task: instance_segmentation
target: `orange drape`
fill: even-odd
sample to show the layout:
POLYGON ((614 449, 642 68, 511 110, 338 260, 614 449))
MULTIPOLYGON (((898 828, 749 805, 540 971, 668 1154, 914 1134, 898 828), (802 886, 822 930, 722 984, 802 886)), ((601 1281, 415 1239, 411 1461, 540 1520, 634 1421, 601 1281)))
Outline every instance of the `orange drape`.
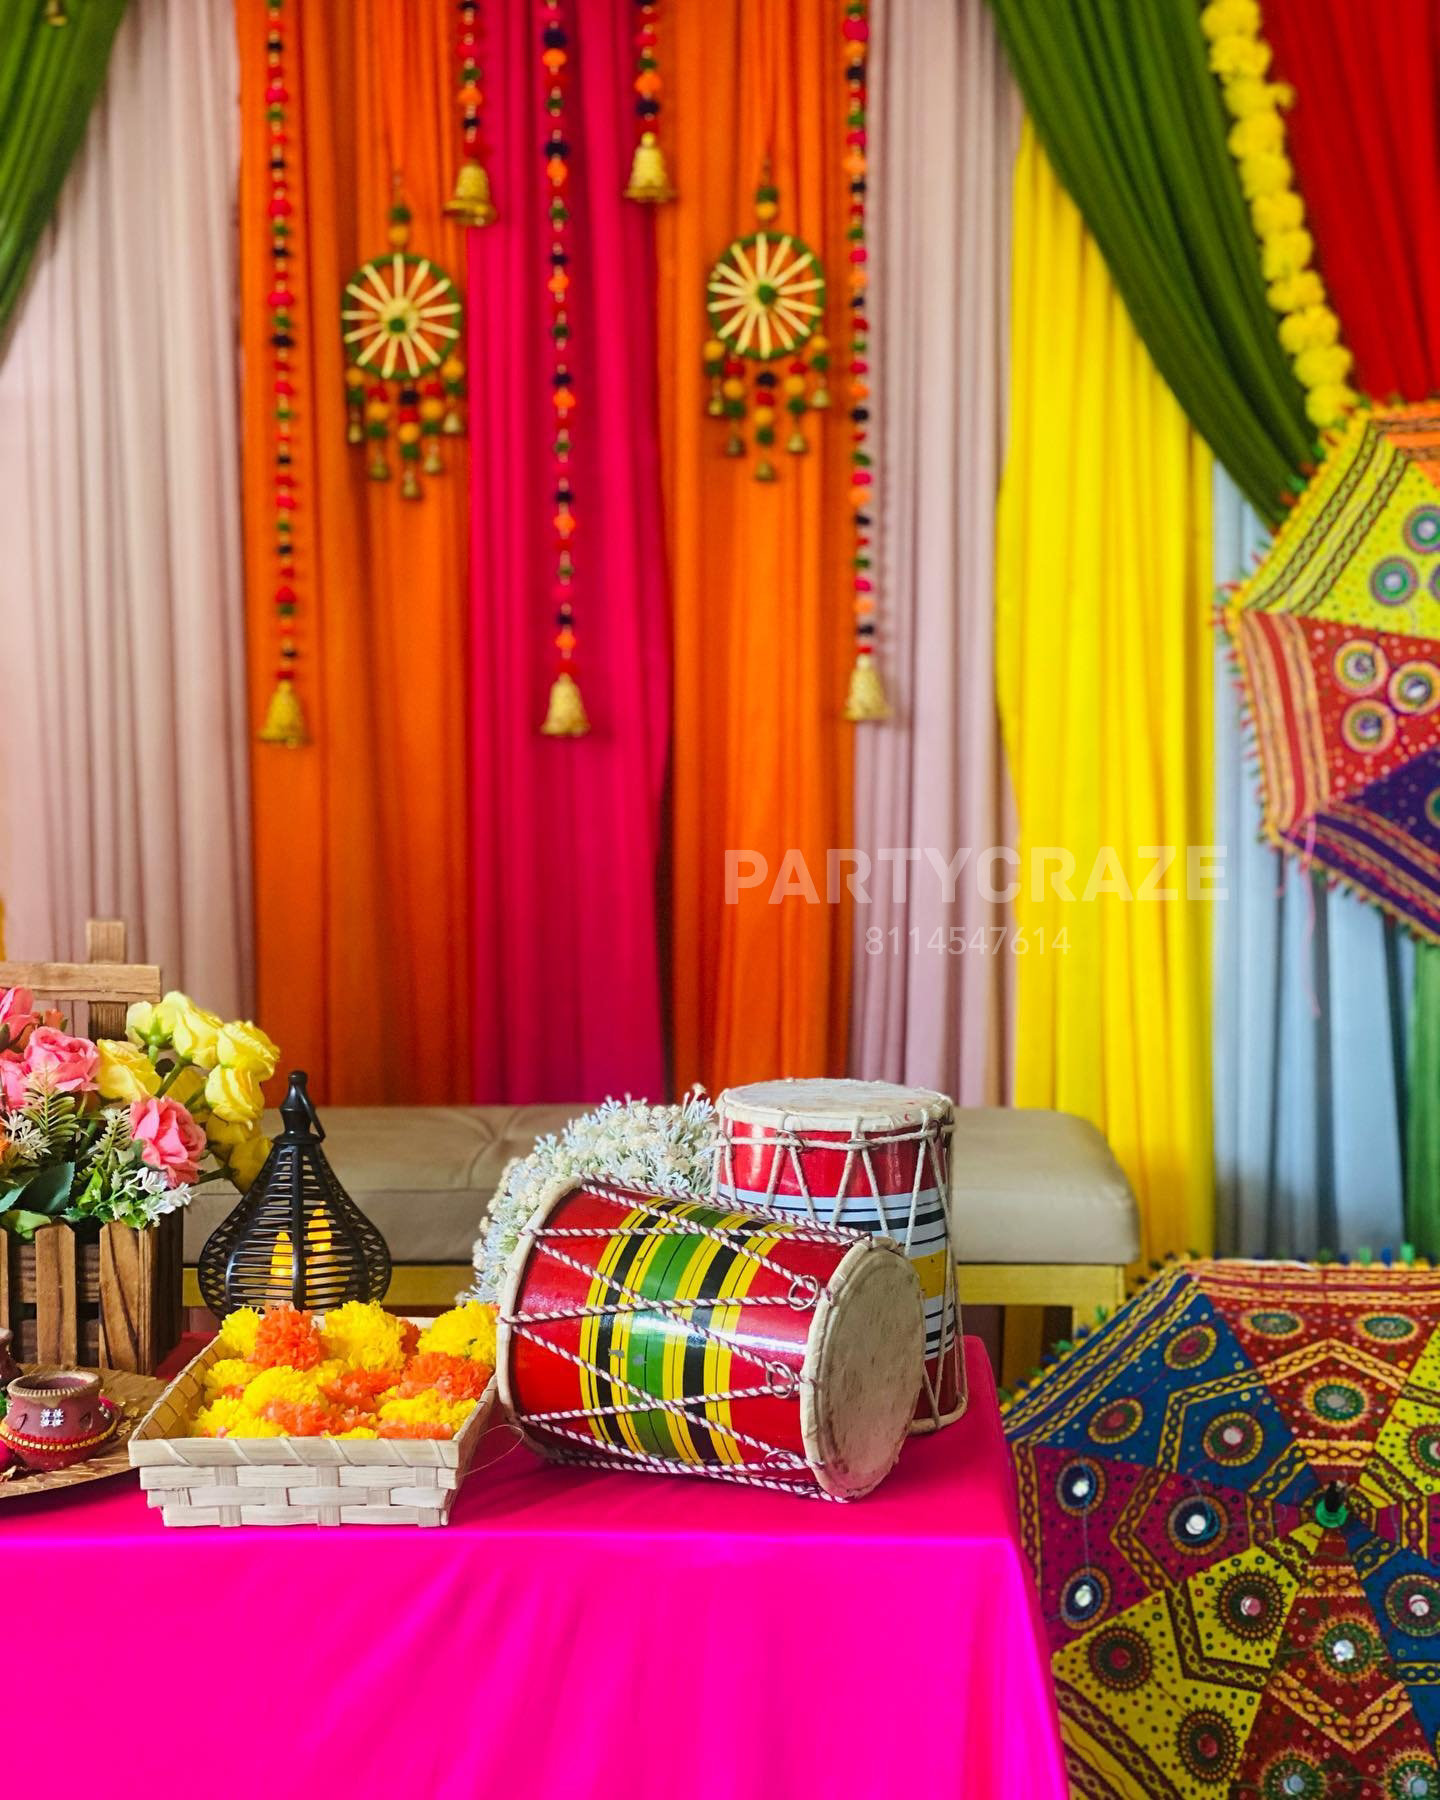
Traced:
POLYGON ((848 454, 850 443, 843 374, 848 264, 841 7, 808 0, 711 0, 662 8, 663 135, 680 199, 658 211, 661 434, 674 611, 673 946, 674 1057, 677 1086, 699 1078, 711 1086, 783 1074, 843 1073, 849 997, 849 907, 826 903, 826 854, 850 845, 852 731, 840 718, 852 652, 846 579, 849 564, 848 454), (724 423, 707 418, 701 350, 708 331, 702 302, 708 268, 732 237, 755 230, 754 193, 768 152, 780 194, 779 226, 793 230, 821 254, 830 281, 827 331, 834 347, 836 405, 823 426, 811 416, 809 456, 787 457, 779 429, 774 486, 753 480, 754 459, 726 459, 724 423), (725 903, 725 851, 756 851, 767 860, 768 879, 725 903), (800 875, 799 853, 819 901, 797 894, 769 903, 777 875, 800 875))
MULTIPOLYGON (((448 472, 425 482, 418 503, 366 478, 366 451, 347 446, 339 310, 342 283, 360 262, 384 251, 395 168, 414 216, 410 247, 464 278, 463 234, 440 214, 457 162, 452 7, 395 0, 306 0, 285 7, 290 125, 286 154, 295 206, 296 436, 299 685, 314 743, 296 751, 256 743, 252 756, 258 976, 257 1012, 293 1066, 308 1066, 321 1099, 340 1102, 436 1101, 466 1097, 469 1066, 464 690, 466 611, 467 481, 462 439, 443 439, 448 472)), ((265 111, 267 14, 263 0, 237 0, 244 128, 241 197, 245 535, 252 720, 260 723, 275 664, 269 293, 269 142, 265 111)))

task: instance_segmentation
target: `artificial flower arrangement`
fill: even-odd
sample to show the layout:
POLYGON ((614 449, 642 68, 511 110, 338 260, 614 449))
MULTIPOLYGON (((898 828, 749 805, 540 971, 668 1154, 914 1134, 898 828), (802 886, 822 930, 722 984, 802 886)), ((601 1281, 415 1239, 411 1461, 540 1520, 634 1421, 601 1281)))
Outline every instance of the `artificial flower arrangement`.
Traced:
POLYGON ((547 1188, 558 1179, 604 1179, 678 1195, 702 1197, 709 1194, 718 1138, 713 1104, 697 1084, 679 1104, 653 1104, 644 1101, 607 1099, 600 1107, 569 1123, 561 1134, 541 1137, 527 1157, 514 1159, 504 1170, 483 1234, 474 1245, 475 1280, 468 1293, 481 1301, 495 1303, 508 1259, 547 1188))
POLYGON ((494 1371, 496 1351, 495 1309, 471 1300, 438 1317, 426 1330, 371 1303, 350 1302, 319 1317, 287 1306, 236 1310, 223 1320, 218 1341, 221 1355, 204 1370, 204 1404, 194 1418, 190 1435, 210 1438, 329 1437, 340 1439, 449 1439, 456 1435, 485 1392, 494 1371))
POLYGON ((0 1227, 27 1240, 43 1225, 117 1223, 143 1230, 190 1201, 197 1186, 223 1178, 247 1190, 268 1157, 271 1144, 258 1128, 264 1102, 261 1084, 273 1074, 280 1051, 252 1021, 225 1021, 178 991, 128 1009, 125 1040, 94 1040, 69 1034, 60 1012, 37 1012, 32 992, 13 987, 0 994, 0 1227))

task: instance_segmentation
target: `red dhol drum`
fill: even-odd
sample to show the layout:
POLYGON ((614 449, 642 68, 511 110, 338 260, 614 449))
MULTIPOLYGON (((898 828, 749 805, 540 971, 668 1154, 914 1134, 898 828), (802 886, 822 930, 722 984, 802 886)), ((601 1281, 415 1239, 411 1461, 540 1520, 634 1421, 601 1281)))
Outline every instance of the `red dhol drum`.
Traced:
POLYGON ((764 1212, 723 1210, 707 1202, 592 1183, 561 1182, 538 1207, 510 1260, 500 1297, 498 1372, 502 1400, 535 1446, 552 1459, 721 1478, 841 1500, 869 1493, 893 1466, 906 1434, 923 1368, 923 1308, 914 1269, 893 1244, 764 1212))
POLYGON ((845 1079, 788 1079, 726 1089, 717 1100, 720 1140, 712 1192, 718 1203, 769 1208, 809 1222, 887 1235, 897 1240, 915 1265, 924 1297, 926 1333, 925 1377, 912 1430, 925 1433, 960 1418, 967 1400, 951 1213, 949 1160, 954 1108, 947 1097, 929 1090, 845 1079))

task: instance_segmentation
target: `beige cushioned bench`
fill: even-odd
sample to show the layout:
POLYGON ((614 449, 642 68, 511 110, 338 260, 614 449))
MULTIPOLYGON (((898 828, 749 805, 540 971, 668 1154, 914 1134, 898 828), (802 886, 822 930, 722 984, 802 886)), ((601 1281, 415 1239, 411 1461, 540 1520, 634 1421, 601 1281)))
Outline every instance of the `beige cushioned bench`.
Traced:
MULTIPOLYGON (((1130 1187, 1101 1134, 1085 1121, 1057 1112, 960 1108, 957 1114, 952 1162, 962 1278, 961 1301, 971 1304, 1066 1306, 1080 1319, 1123 1297, 1125 1269, 1139 1254, 1138 1220, 1130 1187)), ((467 1281, 472 1247, 507 1161, 529 1152, 538 1136, 561 1130, 584 1106, 325 1108, 326 1153, 343 1185, 386 1237, 397 1269, 388 1298, 396 1305, 445 1305, 467 1281)), ((231 1189, 203 1188, 185 1217, 185 1257, 192 1267, 206 1238, 236 1201, 231 1189)), ((199 1303, 191 1276, 186 1300, 199 1303)))

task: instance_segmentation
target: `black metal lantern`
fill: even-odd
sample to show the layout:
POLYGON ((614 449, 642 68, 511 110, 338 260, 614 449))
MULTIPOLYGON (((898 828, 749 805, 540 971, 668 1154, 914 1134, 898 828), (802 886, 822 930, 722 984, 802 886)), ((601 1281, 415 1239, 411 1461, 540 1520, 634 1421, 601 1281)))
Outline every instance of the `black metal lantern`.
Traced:
POLYGON ((198 1282, 206 1305, 220 1318, 236 1308, 291 1303, 297 1308, 325 1311, 351 1300, 378 1301, 384 1296, 391 1276, 391 1257, 383 1237, 342 1188, 320 1146, 325 1134, 307 1090, 307 1074, 294 1070, 281 1112, 284 1127, 251 1190, 204 1244, 198 1263, 198 1282))

